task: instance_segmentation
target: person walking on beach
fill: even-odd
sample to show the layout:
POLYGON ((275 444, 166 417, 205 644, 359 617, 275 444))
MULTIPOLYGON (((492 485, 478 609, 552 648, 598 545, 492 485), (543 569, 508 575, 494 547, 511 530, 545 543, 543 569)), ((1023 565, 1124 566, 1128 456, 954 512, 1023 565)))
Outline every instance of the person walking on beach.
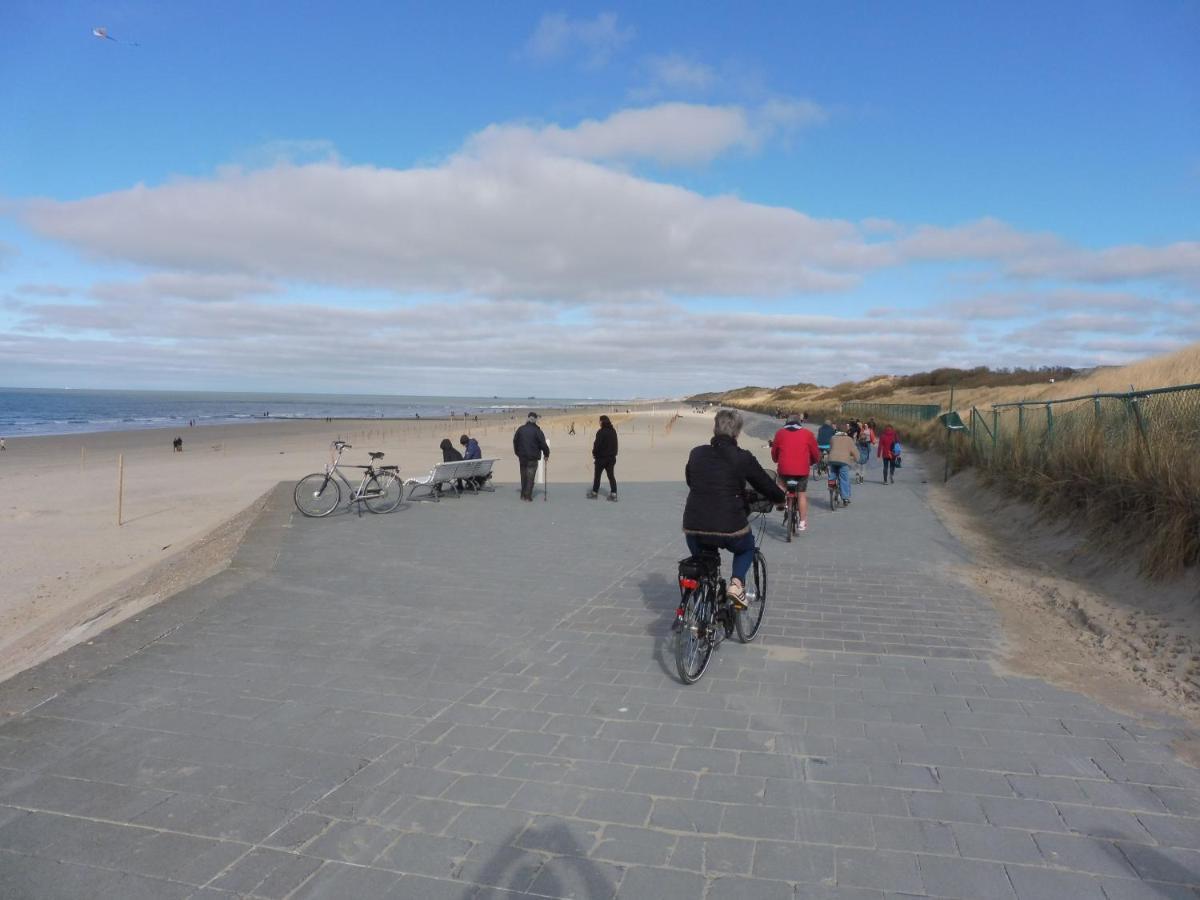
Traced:
POLYGON ((690 490, 685 505, 682 524, 688 551, 697 557, 704 548, 725 549, 733 554, 732 575, 727 591, 728 598, 739 609, 745 609, 745 578, 754 558, 755 542, 748 520, 747 483, 773 503, 783 503, 785 495, 750 452, 738 447, 737 440, 743 426, 743 418, 737 410, 722 409, 715 416, 713 437, 710 442, 692 449, 685 470, 685 479, 690 490))
POLYGON ((898 435, 892 425, 887 424, 878 440, 877 455, 883 462, 884 469, 883 474, 883 484, 894 483, 895 460, 896 458, 895 447, 899 440, 898 435))
POLYGON ((807 530, 807 513, 808 509, 807 484, 811 467, 820 461, 820 453, 813 433, 801 424, 800 417, 792 413, 784 427, 777 431, 770 444, 772 460, 776 463, 781 484, 791 481, 797 481, 799 531, 807 530))
POLYGON ((0 451, 6 451, 6 446, 4 438, 0 437, 0 451))
POLYGON ((618 497, 614 471, 618 450, 618 435, 607 414, 599 417, 599 426, 594 441, 592 452, 594 463, 594 476, 592 488, 586 496, 591 499, 596 499, 599 493, 601 474, 606 473, 609 484, 610 492, 607 499, 616 503, 618 497))
POLYGON ((513 438, 513 448, 519 462, 521 479, 521 499, 531 503, 538 462, 544 456, 548 462, 550 451, 543 432, 537 423, 538 413, 530 411, 525 423, 516 429, 513 438))

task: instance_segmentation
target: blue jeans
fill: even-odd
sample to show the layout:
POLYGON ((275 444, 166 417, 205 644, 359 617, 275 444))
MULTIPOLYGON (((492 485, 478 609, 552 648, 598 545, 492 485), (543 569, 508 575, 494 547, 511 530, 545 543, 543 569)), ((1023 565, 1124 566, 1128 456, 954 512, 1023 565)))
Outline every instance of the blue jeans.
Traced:
POLYGON ((831 476, 836 477, 839 482, 842 496, 845 500, 851 500, 851 487, 850 468, 849 464, 836 462, 830 462, 831 476))
POLYGON ((860 456, 859 462, 864 467, 868 465, 870 456, 870 444, 859 444, 858 448, 860 456))
POLYGON ((748 531, 746 534, 736 537, 703 536, 687 534, 685 538, 689 552, 694 556, 699 556, 704 548, 724 549, 733 553, 732 577, 737 579, 744 585, 746 580, 746 576, 752 563, 755 549, 753 533, 748 531))

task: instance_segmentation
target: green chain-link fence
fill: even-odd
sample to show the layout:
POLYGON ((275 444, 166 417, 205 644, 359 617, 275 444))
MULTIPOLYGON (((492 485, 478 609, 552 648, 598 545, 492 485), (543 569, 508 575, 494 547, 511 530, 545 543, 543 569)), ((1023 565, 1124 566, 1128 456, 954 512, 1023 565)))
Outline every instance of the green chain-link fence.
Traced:
POLYGON ((1181 446, 1193 446, 1200 438, 1200 384, 1120 393, 1106 393, 1048 401, 1028 401, 993 405, 989 412, 971 408, 967 435, 974 458, 985 465, 997 462, 1002 454, 1012 454, 1036 464, 1039 455, 1053 450, 1068 449, 1083 453, 1104 450, 1106 455, 1122 449, 1152 455, 1161 451, 1175 451, 1181 446))
POLYGON ((894 419, 920 422, 934 419, 941 413, 941 406, 934 404, 902 404, 861 402, 856 401, 843 403, 840 410, 843 414, 861 417, 872 417, 889 420, 894 419))

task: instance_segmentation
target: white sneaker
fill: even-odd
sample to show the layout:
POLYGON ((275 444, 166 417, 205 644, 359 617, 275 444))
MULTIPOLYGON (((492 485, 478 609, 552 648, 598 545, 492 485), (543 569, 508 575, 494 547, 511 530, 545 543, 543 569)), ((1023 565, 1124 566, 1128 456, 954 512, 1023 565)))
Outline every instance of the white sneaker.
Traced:
POLYGON ((798 524, 798 531, 803 532, 807 530, 807 524, 806 520, 800 520, 798 524))

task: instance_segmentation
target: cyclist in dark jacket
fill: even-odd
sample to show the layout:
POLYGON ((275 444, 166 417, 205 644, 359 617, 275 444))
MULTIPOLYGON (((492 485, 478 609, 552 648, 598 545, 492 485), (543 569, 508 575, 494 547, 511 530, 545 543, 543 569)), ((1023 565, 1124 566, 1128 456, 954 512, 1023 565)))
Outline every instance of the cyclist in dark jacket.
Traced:
POLYGON ((738 447, 737 440, 743 426, 742 415, 734 410, 722 409, 715 415, 714 436, 708 445, 698 446, 691 451, 685 470, 685 478, 690 489, 683 516, 683 529, 689 551, 695 556, 705 547, 727 549, 733 554, 732 574, 727 595, 739 609, 745 607, 745 578, 753 559, 755 544, 748 520, 747 483, 774 503, 783 503, 785 495, 750 452, 738 447))
POLYGON ((617 487, 614 470, 618 449, 618 438, 617 433, 608 416, 602 415, 599 420, 600 425, 595 437, 592 452, 594 463, 594 477, 592 489, 587 494, 588 498, 593 499, 597 498, 600 486, 601 473, 606 473, 610 488, 609 501, 617 501, 617 487))
POLYGON ((544 434, 537 423, 538 416, 536 412, 530 412, 526 422, 514 431, 513 442, 514 452, 518 457, 521 475, 521 498, 531 503, 538 461, 544 455, 548 461, 550 453, 544 434))

